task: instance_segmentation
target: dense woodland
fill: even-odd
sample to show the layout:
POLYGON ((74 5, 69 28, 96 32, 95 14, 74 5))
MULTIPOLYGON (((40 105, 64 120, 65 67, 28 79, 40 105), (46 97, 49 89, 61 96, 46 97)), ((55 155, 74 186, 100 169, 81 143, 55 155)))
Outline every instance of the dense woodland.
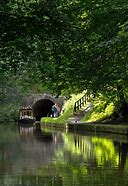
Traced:
POLYGON ((86 90, 90 91, 94 96, 102 95, 107 103, 112 102, 117 106, 117 113, 126 116, 128 111, 127 101, 128 93, 128 4, 127 0, 58 0, 1 0, 0 3, 0 84, 0 105, 19 103, 22 95, 29 93, 35 93, 48 91, 55 94, 60 95, 60 94, 67 95, 73 93, 77 93, 86 90))

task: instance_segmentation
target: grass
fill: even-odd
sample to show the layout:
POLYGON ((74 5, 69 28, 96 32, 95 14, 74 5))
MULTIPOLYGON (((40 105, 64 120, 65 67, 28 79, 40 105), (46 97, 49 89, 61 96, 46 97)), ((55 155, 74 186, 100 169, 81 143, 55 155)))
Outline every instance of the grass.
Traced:
POLYGON ((82 94, 76 94, 78 95, 73 94, 72 93, 71 98, 66 101, 65 101, 64 105, 62 109, 63 111, 61 115, 59 117, 55 118, 45 117, 41 118, 41 122, 44 123, 52 123, 61 124, 66 123, 69 118, 73 115, 73 110, 75 101, 76 101, 81 98, 84 94, 85 93, 80 93, 82 94))

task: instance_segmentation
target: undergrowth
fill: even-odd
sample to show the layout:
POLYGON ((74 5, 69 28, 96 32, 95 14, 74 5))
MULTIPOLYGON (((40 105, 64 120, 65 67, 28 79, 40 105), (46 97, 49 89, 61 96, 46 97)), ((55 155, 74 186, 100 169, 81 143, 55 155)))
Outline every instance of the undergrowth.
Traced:
POLYGON ((11 121, 15 121, 19 118, 18 117, 19 112, 18 114, 19 106, 20 105, 12 104, 11 103, 9 104, 1 105, 0 108, 0 123, 7 123, 11 121))
POLYGON ((108 103, 104 100, 99 100, 101 99, 97 98, 93 101, 93 105, 91 109, 85 116, 82 120, 82 121, 91 122, 101 121, 109 117, 113 113, 115 108, 113 103, 108 103))

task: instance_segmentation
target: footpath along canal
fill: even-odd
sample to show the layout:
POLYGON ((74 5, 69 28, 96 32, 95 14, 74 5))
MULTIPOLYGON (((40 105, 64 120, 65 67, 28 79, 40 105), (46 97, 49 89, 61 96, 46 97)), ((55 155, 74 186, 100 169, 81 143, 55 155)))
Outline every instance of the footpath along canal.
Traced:
POLYGON ((0 126, 0 185, 7 186, 27 185, 28 186, 40 186, 44 185, 49 186, 82 186, 86 185, 90 186, 95 185, 104 186, 102 185, 109 186, 111 185, 116 186, 123 186, 127 185, 128 181, 128 140, 127 135, 122 135, 91 132, 68 132, 64 129, 51 129, 47 127, 38 128, 38 130, 31 126, 27 127, 18 127, 14 125, 13 126, 9 124, 8 126, 0 126))

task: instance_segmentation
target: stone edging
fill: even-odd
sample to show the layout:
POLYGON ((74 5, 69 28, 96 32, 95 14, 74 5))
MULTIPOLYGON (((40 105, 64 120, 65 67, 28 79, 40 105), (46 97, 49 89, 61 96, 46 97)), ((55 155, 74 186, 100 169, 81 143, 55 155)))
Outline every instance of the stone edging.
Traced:
POLYGON ((106 124, 98 124, 89 122, 85 123, 79 122, 76 123, 75 122, 64 124, 63 124, 45 123, 41 124, 49 127, 58 128, 62 128, 60 129, 64 128, 68 130, 69 131, 88 131, 99 132, 108 133, 121 134, 128 135, 128 125, 120 125, 112 124, 114 125, 106 124))

